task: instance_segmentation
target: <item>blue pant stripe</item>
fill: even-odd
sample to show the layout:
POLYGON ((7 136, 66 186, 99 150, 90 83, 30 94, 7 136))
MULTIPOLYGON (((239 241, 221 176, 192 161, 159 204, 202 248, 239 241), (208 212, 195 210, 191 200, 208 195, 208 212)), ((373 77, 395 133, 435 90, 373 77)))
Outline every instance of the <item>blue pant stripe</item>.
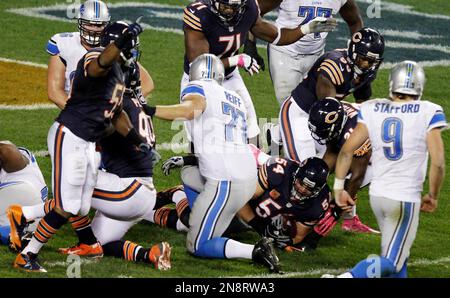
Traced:
POLYGON ((399 229, 397 235, 394 236, 395 238, 388 252, 387 258, 396 264, 400 256, 401 248, 403 244, 406 239, 412 219, 412 215, 413 205, 411 202, 402 202, 403 207, 404 211, 402 217, 399 229))
POLYGON ((199 247, 200 243, 204 242, 212 238, 212 233, 217 222, 218 217, 221 211, 225 205, 228 198, 230 182, 226 181, 220 181, 218 187, 219 188, 215 197, 213 203, 209 209, 206 214, 206 220, 203 221, 203 225, 200 228, 200 232, 195 245, 197 251, 199 247))

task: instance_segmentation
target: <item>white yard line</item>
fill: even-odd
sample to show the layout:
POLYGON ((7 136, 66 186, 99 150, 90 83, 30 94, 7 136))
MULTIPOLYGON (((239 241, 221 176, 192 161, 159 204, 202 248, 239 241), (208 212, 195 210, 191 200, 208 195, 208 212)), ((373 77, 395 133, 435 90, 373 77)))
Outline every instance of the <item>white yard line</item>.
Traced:
MULTIPOLYGON (((346 272, 349 268, 340 268, 336 269, 330 268, 329 269, 325 268, 319 268, 317 269, 312 269, 307 271, 301 272, 288 272, 282 275, 276 274, 261 274, 257 275, 237 276, 223 276, 221 277, 252 278, 282 278, 303 277, 314 276, 326 274, 338 274, 346 272)), ((408 267, 424 267, 434 265, 441 265, 445 264, 450 263, 450 256, 446 256, 448 257, 444 257, 437 259, 433 260, 427 259, 418 259, 414 261, 408 263, 408 267)))
POLYGON ((57 109, 57 107, 53 104, 40 104, 20 105, 10 105, 0 104, 0 110, 30 110, 57 109))
POLYGON ((25 61, 13 59, 0 57, 0 62, 10 63, 14 63, 24 65, 40 68, 47 68, 47 65, 45 64, 41 64, 28 61, 25 61))

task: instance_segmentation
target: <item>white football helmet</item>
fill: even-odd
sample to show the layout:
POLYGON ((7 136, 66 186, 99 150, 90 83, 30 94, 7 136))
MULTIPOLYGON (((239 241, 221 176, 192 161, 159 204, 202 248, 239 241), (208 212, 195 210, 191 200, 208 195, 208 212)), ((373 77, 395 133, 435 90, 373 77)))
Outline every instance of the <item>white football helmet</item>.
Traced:
POLYGON ((225 70, 223 64, 220 59, 216 56, 212 54, 202 54, 195 59, 190 66, 189 77, 189 81, 207 79, 212 79, 221 85, 224 79, 225 75, 225 70))
POLYGON ((106 4, 99 0, 88 0, 80 6, 78 18, 78 28, 80 32, 81 39, 90 46, 95 47, 99 46, 100 38, 102 31, 110 21, 110 17, 109 10, 106 4))
POLYGON ((392 69, 390 73, 389 80, 389 89, 391 98, 393 97, 393 93, 405 94, 407 95, 416 96, 419 101, 422 95, 426 80, 424 70, 420 65, 413 61, 406 60, 395 65, 392 69))

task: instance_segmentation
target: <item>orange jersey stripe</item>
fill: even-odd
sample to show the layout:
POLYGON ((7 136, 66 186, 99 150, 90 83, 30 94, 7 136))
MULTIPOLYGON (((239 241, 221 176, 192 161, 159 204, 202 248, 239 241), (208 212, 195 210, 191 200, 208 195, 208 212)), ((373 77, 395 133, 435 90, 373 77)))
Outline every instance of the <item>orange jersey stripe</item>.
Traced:
POLYGON ((289 108, 292 103, 290 101, 285 103, 282 108, 282 117, 283 121, 282 122, 283 128, 287 143, 287 146, 288 152, 291 158, 295 160, 297 155, 296 150, 295 152, 294 142, 293 138, 292 133, 289 127, 288 114, 289 108))
POLYGON ((199 18, 196 16, 186 8, 184 10, 185 14, 189 15, 192 19, 200 23, 201 22, 200 18, 199 18))
POLYGON ((338 74, 339 71, 336 71, 335 67, 328 62, 324 62, 321 64, 323 67, 327 67, 333 74, 334 78, 335 78, 337 83, 339 84, 337 85, 341 85, 342 83, 338 74))
POLYGON ((61 193, 61 165, 60 163, 62 147, 62 138, 63 132, 62 130, 64 126, 60 125, 58 129, 56 140, 55 161, 55 173, 54 177, 55 181, 55 189, 54 193, 55 197, 55 205, 62 209, 62 203, 60 195, 61 193))
POLYGON ((330 72, 332 71, 327 68, 329 67, 322 66, 318 69, 321 70, 323 70, 328 73, 329 76, 332 81, 332 82, 334 85, 338 85, 334 76, 332 72, 330 72))
POLYGON ((342 72, 344 70, 341 70, 339 65, 334 61, 330 59, 325 59, 324 62, 327 62, 334 66, 335 70, 336 68, 336 72, 337 72, 341 82, 341 84, 344 82, 344 78, 342 72))
POLYGON ((93 195, 95 196, 99 196, 108 198, 113 199, 122 199, 128 196, 132 193, 139 187, 142 186, 140 185, 142 184, 137 181, 135 181, 132 185, 127 191, 118 193, 109 193, 98 190, 94 190, 93 195))
POLYGON ((183 19, 186 24, 187 25, 192 28, 199 31, 202 31, 201 27, 199 27, 194 24, 188 19, 185 16, 183 19))

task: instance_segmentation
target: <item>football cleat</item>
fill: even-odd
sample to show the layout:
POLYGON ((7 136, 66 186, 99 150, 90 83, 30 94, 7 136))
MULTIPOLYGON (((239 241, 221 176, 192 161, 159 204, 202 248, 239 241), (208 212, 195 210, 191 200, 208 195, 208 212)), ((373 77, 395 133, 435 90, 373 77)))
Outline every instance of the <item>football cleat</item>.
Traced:
POLYGON ((162 242, 152 246, 149 253, 149 259, 152 264, 154 264, 156 269, 161 270, 167 270, 171 269, 171 262, 170 258, 171 252, 171 246, 166 242, 162 242))
POLYGON ((26 253, 28 254, 18 254, 13 264, 13 267, 27 272, 39 272, 43 273, 47 272, 39 263, 37 257, 37 255, 30 252, 26 253))
POLYGON ((256 243, 253 250, 252 255, 252 260, 256 263, 258 263, 268 267, 270 272, 281 273, 281 270, 278 257, 275 253, 272 243, 274 239, 264 237, 256 243))
POLYGON ((10 248, 16 251, 21 251, 23 248, 22 238, 24 233, 24 229, 27 227, 27 222, 24 216, 22 211, 22 207, 18 205, 12 205, 7 209, 6 213, 9 220, 11 229, 10 234, 10 248))
POLYGON ((156 199, 156 203, 154 209, 155 210, 167 205, 173 203, 172 198, 174 193, 178 191, 183 191, 184 193, 184 189, 183 185, 179 185, 157 192, 156 199))
POLYGON ((344 220, 342 224, 342 230, 349 232, 362 233, 376 234, 380 234, 380 231, 374 229, 362 223, 357 215, 350 219, 344 219, 344 220))
POLYGON ((85 244, 83 243, 79 243, 78 245, 68 248, 61 248, 58 250, 60 254, 71 255, 76 255, 86 257, 96 258, 100 258, 103 257, 103 250, 101 245, 98 241, 97 243, 90 245, 85 244))

